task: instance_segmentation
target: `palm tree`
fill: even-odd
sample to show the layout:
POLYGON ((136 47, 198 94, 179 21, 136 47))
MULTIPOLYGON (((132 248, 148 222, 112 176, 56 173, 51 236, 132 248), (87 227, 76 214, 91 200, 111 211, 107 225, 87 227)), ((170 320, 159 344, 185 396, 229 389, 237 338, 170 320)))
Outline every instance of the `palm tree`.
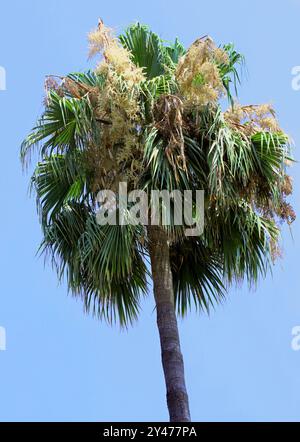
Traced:
MULTIPOLYGON (((39 160, 30 182, 36 194, 43 234, 41 248, 51 259, 60 279, 66 277, 71 294, 82 299, 86 310, 112 323, 118 321, 125 327, 138 317, 141 298, 147 294, 148 278, 152 278, 170 418, 174 423, 191 421, 176 315, 185 316, 193 305, 199 310, 206 310, 223 299, 230 284, 238 280, 255 284, 260 275, 265 276, 279 252, 280 221, 292 222, 295 215, 286 198, 292 191, 292 182, 285 170, 291 161, 289 139, 280 128, 271 105, 240 106, 235 98, 243 57, 236 52, 232 44, 217 47, 209 36, 198 39, 186 50, 177 38, 173 44, 164 41, 143 24, 133 24, 118 38, 100 19, 98 27, 89 34, 90 55, 103 54, 95 70, 58 77, 48 77, 46 81, 45 109, 36 126, 22 144, 21 155, 23 163, 27 163, 35 146, 38 150, 39 160), (120 182, 126 182, 129 190, 142 189, 150 194, 152 190, 204 190, 205 229, 202 235, 185 236, 185 226, 175 226, 174 215, 170 226, 135 223, 123 225, 101 225, 97 222, 98 192, 104 189, 117 190, 120 182), (230 109, 222 111, 227 96, 230 109)), ((114 215, 122 216, 117 205, 114 215)), ((131 208, 126 205, 125 215, 131 208)))

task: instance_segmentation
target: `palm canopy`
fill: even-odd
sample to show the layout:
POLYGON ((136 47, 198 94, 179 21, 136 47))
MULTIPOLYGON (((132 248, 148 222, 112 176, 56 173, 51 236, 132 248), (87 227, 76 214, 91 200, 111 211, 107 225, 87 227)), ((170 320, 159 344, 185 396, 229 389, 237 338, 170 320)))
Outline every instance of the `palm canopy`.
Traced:
POLYGON ((197 307, 206 309, 223 298, 227 283, 246 278, 251 284, 267 272, 270 263, 278 253, 280 221, 292 222, 295 215, 286 198, 292 191, 291 179, 285 172, 290 159, 288 138, 279 127, 272 106, 240 106, 233 99, 239 80, 239 65, 244 61, 231 44, 218 48, 209 37, 199 38, 186 50, 177 38, 173 44, 164 41, 146 26, 135 23, 117 38, 100 20, 98 28, 89 34, 90 56, 101 53, 103 57, 94 71, 71 74, 61 78, 49 77, 46 81, 45 111, 32 131, 22 144, 21 159, 26 162, 34 147, 38 148, 39 160, 31 180, 35 192, 44 236, 41 250, 50 256, 60 278, 66 276, 71 293, 83 299, 85 307, 110 321, 118 318, 123 326, 137 318, 141 297, 147 293, 148 267, 147 263, 148 249, 147 230, 143 225, 101 226, 96 221, 98 191, 105 189, 117 190, 119 181, 127 181, 129 189, 205 190, 205 212, 206 222, 204 233, 198 237, 184 237, 177 226, 170 230, 170 257, 173 274, 175 297, 178 312, 184 315, 193 302, 197 307), (220 101, 226 95, 229 101, 229 109, 223 113, 220 101))

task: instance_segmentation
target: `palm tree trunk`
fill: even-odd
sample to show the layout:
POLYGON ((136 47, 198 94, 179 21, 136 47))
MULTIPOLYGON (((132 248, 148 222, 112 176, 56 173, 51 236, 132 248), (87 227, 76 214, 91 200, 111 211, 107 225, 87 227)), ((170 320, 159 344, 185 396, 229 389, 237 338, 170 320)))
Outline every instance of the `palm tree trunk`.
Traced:
POLYGON ((167 401, 170 417, 170 422, 190 422, 189 400, 186 388, 184 372, 184 365, 181 351, 177 320, 175 311, 174 300, 173 281, 170 263, 168 239, 166 233, 161 227, 153 226, 149 226, 148 230, 150 258, 151 258, 152 274, 157 315, 157 322, 160 338, 162 358, 167 394, 167 401))

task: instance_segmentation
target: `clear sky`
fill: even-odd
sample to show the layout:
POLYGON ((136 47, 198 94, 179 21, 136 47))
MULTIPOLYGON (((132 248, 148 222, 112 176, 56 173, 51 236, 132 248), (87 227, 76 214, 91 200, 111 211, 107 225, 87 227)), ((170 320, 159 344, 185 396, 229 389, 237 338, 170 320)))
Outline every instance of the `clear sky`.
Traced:
MULTIPOLYGON (((7 90, 0 92, 1 199, 0 298, 0 326, 5 327, 7 335, 7 350, 0 353, 0 420, 19 421, 167 421, 167 413, 153 300, 151 292, 144 304, 139 323, 124 333, 83 314, 82 305, 69 296, 65 285, 58 287, 55 273, 34 255, 41 237, 34 201, 27 196, 28 176, 22 174, 18 156, 20 143, 42 110, 43 82, 45 74, 63 74, 88 68, 86 33, 96 25, 99 16, 120 32, 128 24, 137 20, 147 23, 165 39, 174 39, 177 35, 187 46, 200 36, 209 34, 219 43, 234 42, 238 50, 246 56, 248 74, 244 77, 239 99, 244 103, 274 102, 283 127, 293 137, 296 147, 300 145, 300 93, 291 88, 291 68, 300 64, 300 43, 299 30, 300 0, 202 1, 191 0, 111 1, 89 0, 80 3, 73 0, 25 0, 1 2, 0 25, 0 63, 7 71, 7 90)), ((299 257, 299 222, 292 227, 293 239, 287 228, 284 233, 284 257, 275 267, 273 276, 261 282, 256 291, 243 287, 231 290, 226 302, 208 316, 192 314, 180 323, 187 378, 193 421, 262 420, 300 420, 300 352, 291 350, 292 328, 300 324, 299 257)), ((299 213, 299 169, 297 164, 292 171, 295 181, 294 204, 299 213)), ((297 148, 294 156, 300 157, 297 148)))

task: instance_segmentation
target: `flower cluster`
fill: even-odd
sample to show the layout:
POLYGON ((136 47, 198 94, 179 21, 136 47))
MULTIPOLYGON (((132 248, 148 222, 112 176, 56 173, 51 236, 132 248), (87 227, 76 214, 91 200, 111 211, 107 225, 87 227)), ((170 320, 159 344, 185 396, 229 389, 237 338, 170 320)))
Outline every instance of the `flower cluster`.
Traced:
MULTIPOLYGON (((105 79, 104 87, 99 91, 98 96, 97 114, 100 120, 108 120, 109 124, 102 126, 101 150, 108 149, 114 161, 114 167, 118 166, 123 171, 120 177, 118 173, 114 174, 120 179, 134 180, 140 172, 139 161, 139 138, 138 127, 141 123, 141 116, 139 86, 141 82, 145 80, 143 70, 135 65, 131 59, 130 52, 122 46, 111 29, 105 26, 100 19, 98 28, 90 33, 88 37, 90 46, 89 55, 92 57, 99 53, 103 53, 103 58, 98 65, 96 69, 96 73, 105 79), (119 149, 115 150, 115 146, 119 146, 119 149)), ((100 169, 98 175, 103 177, 103 171, 100 169)))
POLYGON ((195 40, 187 52, 181 59, 178 64, 176 72, 176 78, 179 86, 179 90, 186 100, 186 104, 193 105, 205 105, 216 102, 224 92, 224 88, 218 65, 228 63, 228 57, 225 51, 220 48, 216 47, 212 39, 208 36, 207 38, 195 40))
POLYGON ((231 108, 225 112, 225 119, 230 126, 234 129, 239 131, 247 135, 251 135, 261 131, 273 133, 282 132, 282 130, 279 126, 278 122, 276 118, 275 112, 271 104, 264 104, 262 105, 250 105, 246 106, 236 105, 231 108))

